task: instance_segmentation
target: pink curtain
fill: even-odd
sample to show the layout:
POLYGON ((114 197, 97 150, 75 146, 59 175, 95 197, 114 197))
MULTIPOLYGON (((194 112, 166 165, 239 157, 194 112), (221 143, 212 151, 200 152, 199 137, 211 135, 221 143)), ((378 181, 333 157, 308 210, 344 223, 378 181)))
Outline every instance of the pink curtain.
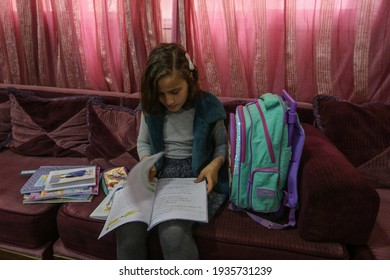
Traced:
POLYGON ((12 0, 1 0, 0 5, 0 62, 2 66, 0 70, 0 82, 7 83, 40 85, 73 88, 81 88, 125 92, 134 92, 138 91, 141 70, 145 63, 145 59, 151 48, 162 40, 160 8, 160 2, 152 0, 139 1, 123 0, 33 0, 26 1, 12 0))
POLYGON ((266 92, 280 92, 284 88, 299 101, 311 102, 313 97, 318 94, 327 94, 350 100, 359 103, 371 101, 381 101, 390 102, 390 15, 390 0, 318 0, 314 1, 296 0, 249 0, 245 1, 219 0, 210 1, 202 0, 174 0, 174 6, 177 10, 173 18, 174 22, 173 39, 187 47, 202 75, 202 86, 219 96, 254 98, 266 92))
POLYGON ((124 0, 0 0, 0 82, 126 92, 130 93, 139 91, 140 76, 148 53, 156 45, 164 40, 163 35, 172 33, 172 40, 184 44, 200 70, 203 87, 219 96, 253 98, 265 92, 280 92, 284 88, 299 101, 311 102, 316 94, 329 94, 356 102, 381 101, 390 102, 390 1, 384 0, 271 0, 247 0, 243 1, 225 0, 146 0, 142 1, 124 0))

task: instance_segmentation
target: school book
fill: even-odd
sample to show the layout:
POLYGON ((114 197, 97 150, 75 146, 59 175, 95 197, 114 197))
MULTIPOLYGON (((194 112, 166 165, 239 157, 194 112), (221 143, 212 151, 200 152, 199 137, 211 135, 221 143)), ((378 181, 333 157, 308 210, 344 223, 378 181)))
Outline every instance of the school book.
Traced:
MULTIPOLYGON (((95 186, 75 188, 66 189, 53 191, 49 191, 33 192, 28 194, 24 194, 23 199, 23 203, 52 203, 57 202, 61 203, 65 200, 70 200, 65 202, 70 202, 76 200, 79 202, 84 201, 82 202, 90 201, 94 195, 98 195, 99 187, 97 183, 95 186)), ((43 175, 39 181, 39 184, 42 184, 42 180, 44 182, 47 175, 43 175)))
POLYGON ((123 188, 125 184, 124 180, 123 182, 120 182, 113 187, 99 204, 90 215, 91 218, 101 220, 106 220, 111 209, 113 200, 113 197, 115 193, 123 188))
POLYGON ((40 200, 36 200, 33 198, 31 198, 31 195, 25 194, 23 197, 23 204, 32 204, 51 203, 58 203, 77 202, 91 202, 94 195, 90 194, 82 194, 70 196, 57 197, 49 198, 51 199, 40 200))
POLYGON ((128 173, 128 169, 127 168, 122 166, 123 167, 116 167, 106 170, 102 171, 101 182, 102 188, 105 194, 108 195, 111 190, 119 183, 123 182, 126 178, 128 173))
POLYGON ((92 166, 42 166, 33 172, 31 177, 26 182, 21 189, 23 204, 46 203, 54 203, 77 202, 90 202, 94 196, 98 194, 99 190, 99 184, 98 184, 100 173, 100 169, 96 166, 96 180, 94 185, 86 187, 79 187, 59 190, 47 191, 44 190, 50 172, 54 170, 69 170, 88 167, 87 168, 92 166))
POLYGON ((85 187, 92 186, 96 184, 96 166, 85 166, 87 167, 75 168, 73 169, 55 170, 49 172, 46 183, 44 189, 46 191, 52 191, 66 189, 70 188, 85 187))
POLYGON ((126 180, 126 184, 122 189, 117 191, 113 196, 112 206, 98 239, 119 226, 126 223, 137 221, 143 222, 147 224, 149 230, 159 223, 170 220, 178 219, 195 221, 208 223, 207 195, 206 184, 205 180, 199 183, 195 183, 195 178, 167 178, 156 180, 149 182, 148 176, 149 170, 154 164, 163 154, 163 151, 150 157, 148 160, 142 161, 132 168, 126 180))
POLYGON ((35 170, 33 174, 31 176, 21 188, 20 193, 24 194, 43 191, 45 187, 45 183, 41 184, 37 183, 41 178, 41 177, 45 175, 47 176, 50 172, 50 171, 59 170, 72 169, 81 167, 85 167, 83 166, 40 166, 39 168, 35 170))

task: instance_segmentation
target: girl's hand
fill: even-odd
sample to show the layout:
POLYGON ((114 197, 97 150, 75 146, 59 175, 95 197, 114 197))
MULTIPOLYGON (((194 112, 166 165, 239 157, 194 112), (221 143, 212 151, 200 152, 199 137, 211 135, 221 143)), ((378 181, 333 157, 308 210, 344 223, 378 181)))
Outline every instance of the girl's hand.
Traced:
MULTIPOLYGON (((155 165, 154 165, 150 168, 148 176, 149 182, 152 182, 155 176, 156 176, 157 170, 155 165)), ((145 156, 140 160, 142 161, 146 160, 150 157, 149 156, 145 156)))
POLYGON ((156 170, 156 166, 154 165, 150 168, 149 173, 149 182, 152 182, 154 178, 155 177, 157 172, 156 170))
POLYGON ((222 166, 224 161, 223 158, 218 156, 219 157, 214 158, 205 168, 204 167, 195 181, 197 183, 203 180, 204 179, 206 179, 207 183, 207 193, 211 192, 213 188, 214 188, 218 181, 218 172, 221 167, 222 166))

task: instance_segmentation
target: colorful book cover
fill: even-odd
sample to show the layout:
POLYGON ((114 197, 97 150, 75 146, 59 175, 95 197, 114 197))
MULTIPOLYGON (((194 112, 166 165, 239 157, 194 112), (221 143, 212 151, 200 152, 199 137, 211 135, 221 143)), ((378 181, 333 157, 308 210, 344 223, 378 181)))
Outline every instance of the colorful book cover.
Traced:
POLYGON ((50 171, 48 175, 47 182, 46 182, 44 190, 47 191, 61 190, 62 189, 83 187, 92 186, 96 185, 96 166, 88 166, 90 167, 74 168, 76 169, 58 170, 50 171))

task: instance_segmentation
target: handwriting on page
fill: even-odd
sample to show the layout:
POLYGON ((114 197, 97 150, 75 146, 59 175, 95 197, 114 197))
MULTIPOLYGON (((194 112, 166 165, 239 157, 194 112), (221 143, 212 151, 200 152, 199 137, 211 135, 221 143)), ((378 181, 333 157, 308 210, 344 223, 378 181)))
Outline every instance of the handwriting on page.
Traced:
POLYGON ((207 215, 207 206, 198 202, 202 202, 206 203, 206 189, 205 182, 198 183, 194 183, 195 178, 190 178, 188 179, 175 180, 169 179, 160 179, 157 186, 153 212, 153 220, 167 220, 175 218, 177 219, 181 217, 184 219, 192 220, 196 217, 207 215), (194 184, 198 185, 194 189, 194 184))

